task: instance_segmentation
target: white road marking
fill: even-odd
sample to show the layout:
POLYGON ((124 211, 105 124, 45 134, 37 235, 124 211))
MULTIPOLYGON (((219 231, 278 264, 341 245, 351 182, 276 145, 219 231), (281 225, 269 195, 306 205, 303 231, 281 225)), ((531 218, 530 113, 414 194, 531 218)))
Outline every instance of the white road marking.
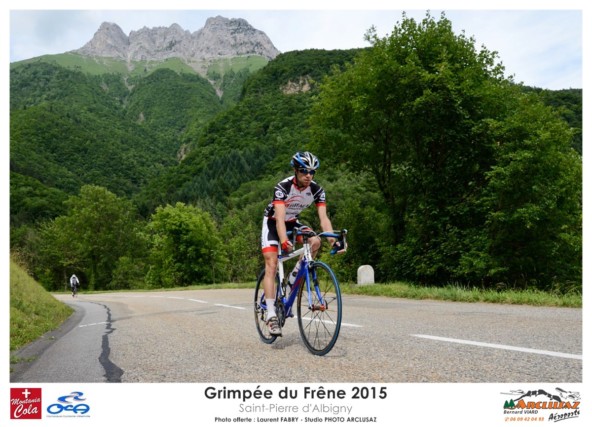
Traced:
POLYGON ((485 347, 530 353, 546 355, 554 357, 577 359, 582 360, 582 355, 573 354, 557 352, 535 349, 488 343, 464 340, 426 335, 412 334, 411 336, 428 339, 450 342, 461 344, 471 345, 485 347))
MULTIPOLYGON (((325 323, 334 324, 335 322, 327 320, 321 320, 317 318, 303 317, 303 320, 314 321, 325 323)), ((341 322, 341 326, 352 327, 362 328, 364 326, 360 325, 343 322, 341 322)))
MULTIPOLYGON (((153 298, 163 298, 181 300, 186 300, 200 303, 205 304, 210 304, 210 302, 202 300, 188 298, 172 296, 150 296, 153 298)), ((244 307, 235 306, 224 304, 213 304, 216 306, 238 309, 243 310, 246 308, 244 307)))
POLYGON ((78 327, 82 327, 93 326, 106 324, 109 322, 98 322, 96 323, 87 324, 83 325, 79 325, 78 327))
POLYGON ((216 306, 231 308, 243 310, 245 309, 245 307, 241 307, 229 305, 223 304, 213 304, 216 306))
POLYGON ((354 327, 361 328, 364 326, 360 325, 354 324, 342 322, 341 325, 343 326, 354 327))

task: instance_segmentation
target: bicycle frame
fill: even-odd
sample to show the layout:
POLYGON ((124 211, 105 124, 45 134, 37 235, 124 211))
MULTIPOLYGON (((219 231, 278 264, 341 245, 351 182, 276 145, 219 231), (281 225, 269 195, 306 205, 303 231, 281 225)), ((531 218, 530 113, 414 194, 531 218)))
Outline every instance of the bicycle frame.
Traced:
MULTIPOLYGON (((292 317, 292 308, 300 288, 305 282, 309 309, 316 309, 310 305, 312 300, 311 295, 311 280, 309 268, 310 264, 314 262, 310 243, 308 241, 309 237, 303 234, 303 245, 300 249, 284 254, 280 251, 278 254, 278 274, 280 279, 280 283, 276 290, 276 299, 279 299, 283 303, 285 311, 285 317, 292 317), (287 283, 284 283, 285 279, 284 262, 288 261, 296 257, 302 256, 299 261, 300 267, 289 296, 286 299, 284 289, 287 283)), ((322 310, 325 302, 318 287, 315 290, 318 300, 322 303, 318 309, 322 310)), ((340 238, 339 234, 324 232, 317 235, 319 237, 327 237, 340 238)))
POLYGON ((285 255, 281 253, 278 254, 278 272, 280 279, 280 285, 276 288, 277 299, 281 300, 285 309, 285 317, 292 317, 292 309, 300 286, 306 282, 309 305, 311 300, 310 295, 310 280, 308 268, 310 262, 312 262, 312 254, 310 248, 310 243, 306 242, 302 248, 285 255), (296 262, 300 262, 300 268, 296 277, 288 298, 286 298, 284 289, 288 285, 285 282, 284 262, 288 261, 303 254, 303 258, 296 262), (302 280, 304 276, 306 280, 302 280))

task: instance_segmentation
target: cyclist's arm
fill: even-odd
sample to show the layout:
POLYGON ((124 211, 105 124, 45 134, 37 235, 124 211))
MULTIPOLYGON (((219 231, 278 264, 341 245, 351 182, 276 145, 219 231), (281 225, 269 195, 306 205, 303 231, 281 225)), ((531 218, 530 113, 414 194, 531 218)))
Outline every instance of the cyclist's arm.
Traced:
MULTIPOLYGON (((320 222, 321 229, 325 232, 333 232, 332 224, 327 214, 326 204, 317 204, 317 210, 320 222)), ((332 238, 326 238, 332 245, 336 239, 332 238)))

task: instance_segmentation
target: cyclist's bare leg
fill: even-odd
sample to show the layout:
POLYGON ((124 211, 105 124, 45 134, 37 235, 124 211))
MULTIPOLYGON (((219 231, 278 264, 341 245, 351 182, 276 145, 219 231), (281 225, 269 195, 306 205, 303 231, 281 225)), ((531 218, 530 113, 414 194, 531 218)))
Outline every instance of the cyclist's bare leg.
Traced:
POLYGON ((266 252, 263 254, 265 263, 265 275, 263 281, 264 292, 267 299, 275 299, 276 290, 275 287, 275 280, 278 262, 278 256, 277 252, 272 251, 270 252, 266 252))
POLYGON ((311 244, 311 250, 313 258, 315 258, 317 253, 321 246, 321 238, 317 236, 315 236, 309 239, 309 243, 311 244))
MULTIPOLYGON (((309 238, 308 242, 309 242, 311 249, 312 257, 315 258, 317 253, 319 250, 321 246, 321 238, 317 236, 316 236, 309 238)), ((296 276, 299 269, 300 263, 304 255, 301 255, 293 270, 291 274, 291 279, 292 281, 292 276, 296 276)))
MULTIPOLYGON (((321 246, 321 238, 317 236, 315 236, 310 238, 309 239, 308 241, 311 246, 312 257, 315 258, 317 253, 319 250, 321 246)), ((298 262, 302 259, 303 255, 301 255, 298 262)), ((298 265, 297 263, 296 267, 297 269, 298 265)))
POLYGON ((278 261, 277 252, 273 251, 264 253, 265 266, 265 274, 263 280, 263 285, 267 309, 267 316, 266 320, 269 330, 270 335, 275 336, 281 336, 282 334, 281 327, 275 310, 276 280, 276 272, 278 261))

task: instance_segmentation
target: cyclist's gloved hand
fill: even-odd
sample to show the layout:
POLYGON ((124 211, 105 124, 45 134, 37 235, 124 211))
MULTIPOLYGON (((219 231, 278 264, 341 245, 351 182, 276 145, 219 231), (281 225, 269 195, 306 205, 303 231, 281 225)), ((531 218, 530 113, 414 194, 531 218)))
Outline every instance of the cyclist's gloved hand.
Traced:
POLYGON ((333 255, 337 253, 344 253, 347 249, 347 245, 342 241, 335 241, 332 246, 332 248, 330 252, 333 255))
POLYGON ((291 242, 289 240, 285 240, 281 245, 282 251, 287 252, 291 251, 293 246, 291 242))

